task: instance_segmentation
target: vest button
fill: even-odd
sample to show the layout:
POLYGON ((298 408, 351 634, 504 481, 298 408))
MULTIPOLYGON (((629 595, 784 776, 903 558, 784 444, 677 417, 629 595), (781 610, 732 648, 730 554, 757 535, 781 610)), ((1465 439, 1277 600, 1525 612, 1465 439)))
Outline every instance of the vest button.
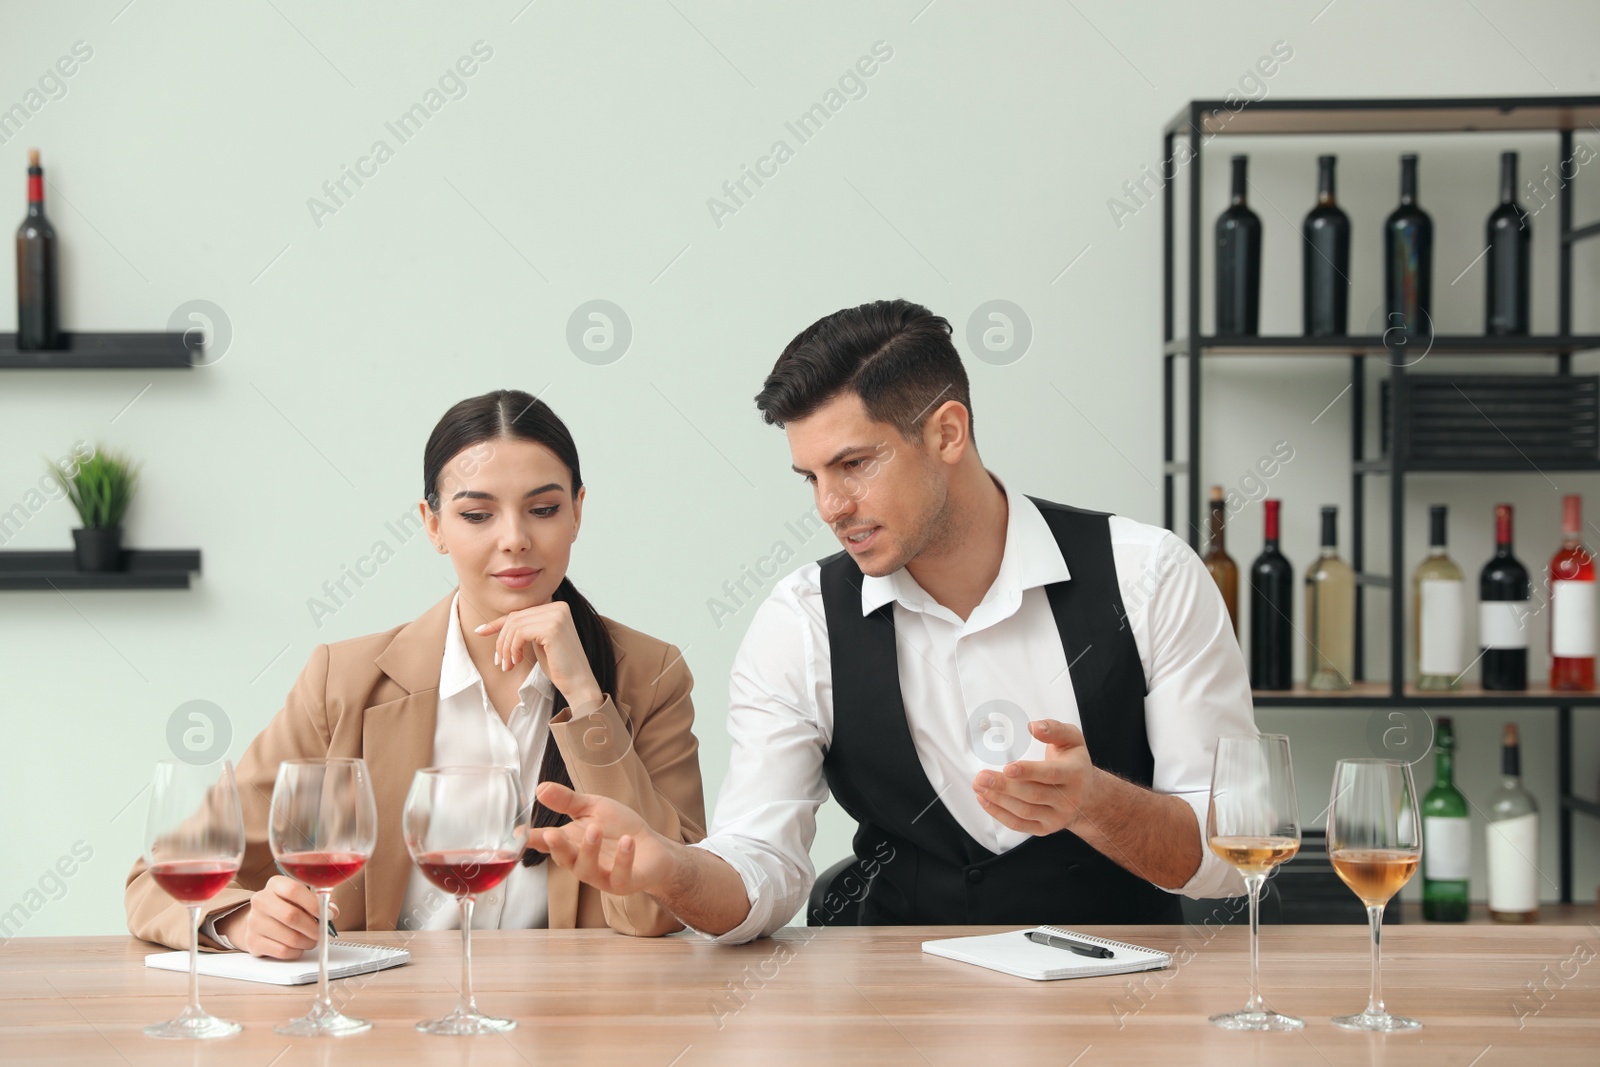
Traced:
POLYGON ((969 882, 975 884, 981 882, 984 878, 984 870, 973 868, 967 871, 967 878, 969 882))

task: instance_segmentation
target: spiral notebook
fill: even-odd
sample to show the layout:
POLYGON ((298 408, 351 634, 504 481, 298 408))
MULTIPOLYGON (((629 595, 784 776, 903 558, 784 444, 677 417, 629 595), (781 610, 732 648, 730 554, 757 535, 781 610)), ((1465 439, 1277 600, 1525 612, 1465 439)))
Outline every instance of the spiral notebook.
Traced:
POLYGON ((925 941, 922 946, 923 952, 1034 980, 1047 980, 1121 974, 1164 968, 1170 965, 1171 957, 1165 952, 1049 926, 1039 926, 1026 930, 925 941), (1115 954, 1111 959, 1101 959, 1078 955, 1068 950, 1029 941, 1025 935, 1030 929, 1107 948, 1115 954))
MULTIPOLYGON (((318 975, 317 953, 313 949, 297 960, 280 960, 256 957, 243 952, 199 953, 198 970, 201 975, 281 985, 295 985, 316 982, 318 975)), ((330 981, 367 973, 410 962, 409 950, 333 939, 328 946, 328 964, 330 981)), ((190 967, 188 950, 148 954, 144 963, 148 967, 188 973, 190 967)))

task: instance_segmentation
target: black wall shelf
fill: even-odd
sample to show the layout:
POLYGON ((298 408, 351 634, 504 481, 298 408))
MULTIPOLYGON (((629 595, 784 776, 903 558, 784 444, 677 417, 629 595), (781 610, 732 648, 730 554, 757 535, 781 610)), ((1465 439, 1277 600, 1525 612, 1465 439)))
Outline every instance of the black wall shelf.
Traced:
POLYGON ((73 551, 39 551, 17 550, 0 552, 0 591, 54 590, 185 589, 190 588, 190 575, 201 571, 201 551, 196 549, 145 550, 131 549, 127 551, 126 569, 114 572, 87 572, 76 569, 73 551))
POLYGON ((18 350, 16 333, 0 333, 0 369, 190 369, 194 366, 191 351, 186 345, 183 332, 63 332, 61 348, 48 350, 18 350))
MULTIPOLYGON (((1297 336, 1230 337, 1201 334, 1201 158, 1204 145, 1220 135, 1300 135, 1324 152, 1326 134, 1555 133, 1562 161, 1574 157, 1574 133, 1600 128, 1600 96, 1281 99, 1254 101, 1192 100, 1163 127, 1162 160, 1173 160, 1178 138, 1187 140, 1187 182, 1176 176, 1162 186, 1163 248, 1163 523, 1198 550, 1201 533, 1201 375, 1205 359, 1220 356, 1342 357, 1348 359, 1351 390, 1351 563, 1358 574, 1365 572, 1366 477, 1389 477, 1389 574, 1407 574, 1404 552, 1405 476, 1411 472, 1485 469, 1468 464, 1425 467, 1401 458, 1365 455, 1367 357, 1383 356, 1391 396, 1400 398, 1406 371, 1421 357, 1503 355, 1556 357, 1555 374, 1570 375, 1573 354, 1600 349, 1600 335, 1572 333, 1573 249, 1581 240, 1600 236, 1600 222, 1573 225, 1573 177, 1559 189, 1556 233, 1558 265, 1557 321, 1555 334, 1512 337, 1440 334, 1428 339, 1389 334, 1316 339, 1297 336), (1177 315, 1175 202, 1179 186, 1186 185, 1185 307, 1181 327, 1177 315), (1177 525, 1176 478, 1185 478, 1184 527, 1177 525), (1176 415, 1185 411, 1185 456, 1177 456, 1176 415), (1186 372, 1182 397, 1174 375, 1181 360, 1186 372)), ((1573 812, 1600 818, 1600 804, 1573 794, 1572 709, 1600 707, 1600 694, 1558 693, 1536 687, 1521 693, 1466 691, 1421 694, 1400 682, 1405 676, 1405 596, 1389 595, 1389 682, 1365 681, 1365 581, 1355 591, 1355 683, 1350 691, 1331 693, 1294 690, 1254 692, 1254 706, 1285 708, 1398 707, 1555 707, 1557 727, 1561 901, 1572 902, 1573 812)), ((1390 418, 1407 427, 1405 403, 1391 403, 1390 418)), ((1565 469, 1600 469, 1586 463, 1565 469)), ((1390 426, 1389 440, 1403 440, 1390 426)))

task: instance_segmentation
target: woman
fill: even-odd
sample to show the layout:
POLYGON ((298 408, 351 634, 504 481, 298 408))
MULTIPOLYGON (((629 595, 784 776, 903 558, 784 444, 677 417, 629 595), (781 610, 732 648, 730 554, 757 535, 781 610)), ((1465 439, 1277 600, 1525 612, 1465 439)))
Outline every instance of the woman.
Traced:
MULTIPOLYGON (((543 402, 521 391, 501 390, 455 404, 436 426, 425 449, 421 520, 436 550, 450 556, 460 586, 414 621, 384 632, 316 647, 281 710, 247 749, 236 771, 248 842, 237 880, 207 904, 201 947, 244 950, 255 955, 293 960, 318 943, 317 906, 311 889, 275 872, 267 837, 268 814, 278 763, 300 757, 353 756, 367 760, 378 810, 377 843, 365 870, 332 891, 337 926, 352 930, 459 928, 459 912, 413 865, 401 836, 402 806, 416 769, 444 764, 491 763, 517 767, 529 798, 539 781, 550 780, 617 799, 641 812, 657 832, 689 844, 703 838, 705 822, 691 699, 692 677, 677 648, 599 615, 565 576, 585 497, 577 452, 566 427, 543 402)), ((655 936, 682 926, 649 897, 601 894, 531 848, 506 882, 478 899, 473 927, 606 926, 631 935, 655 936)), ((185 910, 155 885, 140 861, 125 887, 130 931, 140 938, 186 949, 190 926, 185 910)), ((568 819, 540 806, 535 825, 559 825, 568 819)))

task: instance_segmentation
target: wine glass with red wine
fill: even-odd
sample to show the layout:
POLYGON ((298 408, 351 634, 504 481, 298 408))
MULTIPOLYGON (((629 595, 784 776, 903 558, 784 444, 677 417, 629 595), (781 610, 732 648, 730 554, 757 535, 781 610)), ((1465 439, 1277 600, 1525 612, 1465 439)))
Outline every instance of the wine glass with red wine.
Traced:
POLYGON ((273 1027, 276 1033, 294 1036, 343 1036, 370 1030, 372 1023, 343 1015, 333 1003, 328 987, 329 904, 332 890, 364 867, 375 844, 377 815, 367 764, 360 758, 312 758, 283 761, 278 767, 269 820, 269 844, 280 870, 315 891, 319 906, 319 974, 317 995, 307 1015, 273 1027))
POLYGON ((514 1020, 486 1016, 478 1011, 471 985, 471 926, 475 896, 500 884, 519 863, 531 825, 531 814, 517 774, 507 766, 461 766, 420 769, 416 774, 404 806, 403 833, 410 854, 428 881, 459 900, 462 935, 463 971, 458 1006, 449 1016, 416 1024, 419 1031, 434 1034, 469 1035, 505 1032, 517 1026, 514 1020))
POLYGON ((198 996, 198 948, 201 905, 226 887, 239 870, 245 847, 244 829, 232 764, 227 759, 203 766, 176 760, 162 760, 156 765, 146 825, 144 859, 154 882, 188 909, 190 920, 190 971, 188 1004, 179 1015, 166 1022, 145 1027, 145 1034, 157 1038, 190 1039, 227 1037, 240 1032, 240 1024, 209 1015, 200 1006, 198 996))

